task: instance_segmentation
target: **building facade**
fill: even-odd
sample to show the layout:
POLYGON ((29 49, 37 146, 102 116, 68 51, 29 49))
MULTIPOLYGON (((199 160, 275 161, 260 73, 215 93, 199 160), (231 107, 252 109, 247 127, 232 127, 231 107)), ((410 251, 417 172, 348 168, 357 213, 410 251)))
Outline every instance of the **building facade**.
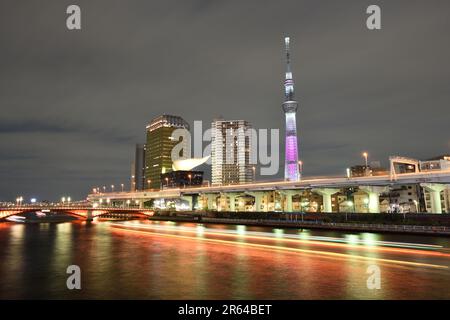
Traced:
MULTIPOLYGON (((175 146, 180 143, 186 143, 186 146, 183 150, 190 148, 190 142, 181 140, 175 141, 172 137, 172 133, 177 129, 184 129, 189 130, 189 125, 184 119, 178 116, 168 115, 162 115, 152 120, 146 127, 147 134, 145 158, 145 173, 146 185, 153 189, 157 189, 161 188, 161 174, 172 171, 173 160, 172 159, 172 151, 175 146)), ((187 157, 191 155, 178 154, 179 157, 187 157)))
POLYGON ((212 122, 211 139, 212 185, 221 185, 236 184, 252 182, 254 178, 254 170, 250 160, 251 158, 252 140, 250 132, 251 126, 246 120, 216 120, 212 122))

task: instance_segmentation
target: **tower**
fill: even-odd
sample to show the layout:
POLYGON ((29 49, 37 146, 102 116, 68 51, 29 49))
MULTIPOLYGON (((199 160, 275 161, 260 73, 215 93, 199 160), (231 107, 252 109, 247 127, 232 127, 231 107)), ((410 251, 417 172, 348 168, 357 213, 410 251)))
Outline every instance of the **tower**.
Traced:
POLYGON ((285 88, 285 100, 282 106, 285 116, 286 121, 285 134, 285 180, 294 181, 300 180, 300 174, 298 164, 298 147, 297 138, 296 119, 296 115, 298 104, 294 97, 294 83, 290 63, 289 43, 290 39, 289 37, 285 37, 286 61, 286 70, 284 86, 285 88))

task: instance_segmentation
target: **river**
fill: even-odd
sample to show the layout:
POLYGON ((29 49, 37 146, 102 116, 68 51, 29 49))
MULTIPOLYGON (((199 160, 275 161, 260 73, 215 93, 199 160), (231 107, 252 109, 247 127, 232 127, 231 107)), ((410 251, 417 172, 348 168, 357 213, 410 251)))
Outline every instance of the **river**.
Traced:
POLYGON ((0 222, 0 299, 450 299, 450 238, 426 236, 338 232, 242 226, 149 221, 99 222, 74 221, 63 223, 18 224, 7 222, 0 222), (81 271, 81 290, 69 290, 65 283, 69 276, 66 272, 68 265, 78 265, 81 271))

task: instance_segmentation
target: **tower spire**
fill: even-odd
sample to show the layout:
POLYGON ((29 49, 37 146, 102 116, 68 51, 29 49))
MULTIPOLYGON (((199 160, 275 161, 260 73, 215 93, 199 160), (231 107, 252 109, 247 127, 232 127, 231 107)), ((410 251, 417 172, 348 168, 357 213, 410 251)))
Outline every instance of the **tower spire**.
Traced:
POLYGON ((286 62, 286 69, 284 87, 285 85, 285 101, 293 101, 294 99, 294 84, 290 63, 290 48, 289 50, 290 39, 289 37, 285 37, 286 62))

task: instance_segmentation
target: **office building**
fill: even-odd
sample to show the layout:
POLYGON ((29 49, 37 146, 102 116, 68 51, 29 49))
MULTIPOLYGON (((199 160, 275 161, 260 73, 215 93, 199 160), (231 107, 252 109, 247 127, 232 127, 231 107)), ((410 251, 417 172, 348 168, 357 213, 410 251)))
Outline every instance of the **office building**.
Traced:
MULTIPOLYGON (((184 119, 178 116, 168 115, 162 115, 152 120, 146 127, 147 134, 145 158, 145 176, 147 188, 157 189, 161 188, 161 174, 172 171, 173 160, 172 157, 172 149, 181 142, 186 143, 186 147, 182 150, 187 150, 191 145, 187 146, 188 141, 183 141, 183 139, 176 141, 172 138, 172 133, 177 129, 184 129, 189 130, 189 125, 184 119)), ((190 155, 179 154, 178 157, 189 157, 190 155)))

